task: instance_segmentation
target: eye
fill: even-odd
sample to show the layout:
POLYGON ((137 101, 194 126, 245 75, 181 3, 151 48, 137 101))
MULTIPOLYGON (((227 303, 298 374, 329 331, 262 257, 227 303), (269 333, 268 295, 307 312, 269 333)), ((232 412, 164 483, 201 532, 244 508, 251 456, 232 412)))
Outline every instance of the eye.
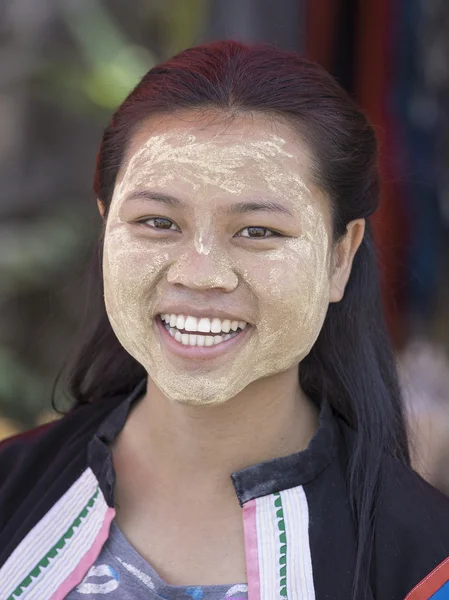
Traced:
POLYGON ((240 237, 244 237, 252 239, 265 239, 273 237, 279 237, 282 235, 275 231, 265 227, 255 226, 251 227, 247 227, 243 229, 237 233, 241 234, 240 237), (248 230, 247 236, 240 233, 248 230), (264 234, 269 233, 269 236, 264 234))
POLYGON ((157 217, 153 217, 151 218, 143 219, 136 222, 156 230, 179 230, 174 222, 167 218, 157 217), (175 226, 175 229, 172 229, 171 225, 175 226), (155 224, 148 224, 152 222, 155 224))

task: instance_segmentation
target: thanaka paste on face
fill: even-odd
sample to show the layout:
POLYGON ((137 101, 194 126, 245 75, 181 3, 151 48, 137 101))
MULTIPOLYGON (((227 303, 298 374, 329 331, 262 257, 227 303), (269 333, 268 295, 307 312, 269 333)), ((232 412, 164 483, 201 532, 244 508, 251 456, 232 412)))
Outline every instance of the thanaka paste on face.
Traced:
MULTIPOLYGON (((266 129, 254 128, 251 135, 239 135, 237 129, 220 136, 203 129, 193 134, 175 126, 164 133, 154 132, 130 159, 122 178, 115 188, 106 225, 103 264, 105 302, 110 323, 123 347, 144 367, 155 384, 170 400, 193 404, 218 404, 229 400, 252 382, 284 371, 296 365, 308 354, 320 332, 329 304, 331 244, 323 204, 313 197, 300 174, 301 169, 290 142, 266 129), (243 344, 218 359, 194 362, 170 355, 159 339, 153 319, 166 298, 176 299, 176 284, 186 287, 182 298, 200 299, 204 293, 216 288, 212 304, 226 309, 253 324, 251 334, 243 344), (233 243, 232 235, 225 236, 215 216, 220 205, 250 199, 255 188, 259 197, 266 189, 279 200, 287 200, 299 224, 298 236, 286 238, 266 250, 251 251, 233 243), (135 227, 121 218, 123 202, 134 191, 145 189, 176 195, 179 184, 188 195, 190 235, 183 231, 169 242, 135 233, 135 227)), ((257 225, 257 219, 251 214, 243 227, 257 225)))

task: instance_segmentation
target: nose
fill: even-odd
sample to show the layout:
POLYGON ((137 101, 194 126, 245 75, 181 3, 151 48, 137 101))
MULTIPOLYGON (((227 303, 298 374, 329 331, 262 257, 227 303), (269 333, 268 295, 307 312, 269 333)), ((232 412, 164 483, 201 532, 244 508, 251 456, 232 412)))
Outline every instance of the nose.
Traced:
POLYGON ((234 291, 238 284, 238 278, 231 266, 227 257, 223 254, 211 252, 210 254, 200 254, 195 248, 191 252, 186 252, 173 263, 167 273, 167 281, 172 284, 178 284, 192 289, 201 290, 220 288, 228 292, 234 291))

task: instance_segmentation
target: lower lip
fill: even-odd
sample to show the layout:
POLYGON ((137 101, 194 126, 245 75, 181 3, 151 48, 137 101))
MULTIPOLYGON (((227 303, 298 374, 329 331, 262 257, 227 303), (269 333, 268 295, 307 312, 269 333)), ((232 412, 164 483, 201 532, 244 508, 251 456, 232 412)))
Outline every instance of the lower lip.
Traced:
POLYGON ((166 329, 159 315, 153 320, 165 345, 166 344, 170 351, 179 356, 192 359, 209 359, 218 357, 233 349, 246 340, 251 326, 247 324, 246 328, 232 338, 209 347, 201 346, 194 346, 184 345, 177 341, 169 333, 166 329))

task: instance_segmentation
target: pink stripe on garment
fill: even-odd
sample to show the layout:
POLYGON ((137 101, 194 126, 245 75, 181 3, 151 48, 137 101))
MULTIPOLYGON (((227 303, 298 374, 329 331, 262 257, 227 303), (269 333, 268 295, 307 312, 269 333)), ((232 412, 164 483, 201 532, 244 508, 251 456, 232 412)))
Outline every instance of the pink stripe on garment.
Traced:
POLYGON ((92 545, 72 572, 59 587, 49 600, 63 600, 71 590, 73 590, 82 580, 90 567, 95 561, 99 555, 103 546, 109 535, 110 525, 115 516, 115 509, 108 508, 105 515, 103 523, 92 545))
POLYGON ((256 516, 256 500, 254 499, 243 505, 243 518, 246 558, 246 562, 248 583, 248 600, 260 600, 260 579, 258 549, 257 529, 256 516))

